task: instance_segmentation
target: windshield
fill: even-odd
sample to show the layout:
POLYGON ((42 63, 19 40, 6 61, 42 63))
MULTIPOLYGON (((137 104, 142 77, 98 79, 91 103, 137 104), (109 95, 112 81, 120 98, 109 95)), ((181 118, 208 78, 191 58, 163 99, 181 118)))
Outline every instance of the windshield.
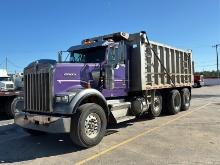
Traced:
POLYGON ((11 81, 11 78, 9 77, 0 77, 0 81, 11 81))
POLYGON ((104 61, 105 59, 105 53, 106 47, 94 47, 96 48, 92 48, 80 50, 75 51, 70 53, 70 62, 75 63, 100 63, 104 61))

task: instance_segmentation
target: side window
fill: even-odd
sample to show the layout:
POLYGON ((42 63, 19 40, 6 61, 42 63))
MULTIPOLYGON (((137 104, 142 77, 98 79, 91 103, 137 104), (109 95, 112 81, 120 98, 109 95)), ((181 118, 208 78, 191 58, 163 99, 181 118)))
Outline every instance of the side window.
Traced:
POLYGON ((117 51, 118 57, 118 63, 123 64, 125 64, 125 52, 126 54, 125 50, 125 46, 121 44, 118 46, 118 53, 117 51))
POLYGON ((115 44, 115 45, 109 48, 108 57, 108 63, 111 64, 124 64, 125 62, 125 58, 124 45, 119 44, 115 44))
POLYGON ((85 55, 78 53, 74 53, 76 52, 72 53, 71 52, 70 58, 70 62, 79 63, 85 62, 85 55))
POLYGON ((111 64, 116 64, 117 62, 116 58, 117 54, 116 56, 115 46, 111 46, 113 47, 109 47, 108 58, 108 63, 111 64))

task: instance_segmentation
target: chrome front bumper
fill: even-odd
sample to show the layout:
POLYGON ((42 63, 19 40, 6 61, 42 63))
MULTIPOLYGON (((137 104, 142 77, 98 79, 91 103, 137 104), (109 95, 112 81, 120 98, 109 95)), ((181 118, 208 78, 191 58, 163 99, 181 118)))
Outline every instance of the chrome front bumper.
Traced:
POLYGON ((37 130, 45 132, 54 133, 66 133, 70 132, 71 117, 56 117, 41 115, 32 114, 21 112, 15 114, 15 120, 14 118, 15 124, 16 124, 23 128, 37 130))

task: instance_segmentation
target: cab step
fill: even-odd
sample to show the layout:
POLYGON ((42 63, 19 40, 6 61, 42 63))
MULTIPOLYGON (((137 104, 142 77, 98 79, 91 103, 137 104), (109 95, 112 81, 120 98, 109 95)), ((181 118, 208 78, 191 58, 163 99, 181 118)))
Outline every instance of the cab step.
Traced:
POLYGON ((131 103, 129 102, 117 101, 113 102, 113 101, 111 102, 107 102, 111 104, 107 104, 111 107, 111 112, 117 123, 118 123, 130 120, 135 118, 135 116, 131 116, 129 113, 129 110, 131 106, 131 103))
POLYGON ((137 118, 134 116, 125 116, 123 117, 116 118, 116 122, 119 123, 130 120, 137 118))

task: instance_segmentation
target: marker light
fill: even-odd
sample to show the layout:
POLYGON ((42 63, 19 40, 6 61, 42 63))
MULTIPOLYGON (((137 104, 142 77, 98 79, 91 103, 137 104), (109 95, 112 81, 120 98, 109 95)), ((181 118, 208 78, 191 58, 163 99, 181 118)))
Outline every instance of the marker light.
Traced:
POLYGON ((55 101, 58 103, 68 103, 69 101, 69 96, 67 95, 63 96, 57 96, 55 97, 55 101))

